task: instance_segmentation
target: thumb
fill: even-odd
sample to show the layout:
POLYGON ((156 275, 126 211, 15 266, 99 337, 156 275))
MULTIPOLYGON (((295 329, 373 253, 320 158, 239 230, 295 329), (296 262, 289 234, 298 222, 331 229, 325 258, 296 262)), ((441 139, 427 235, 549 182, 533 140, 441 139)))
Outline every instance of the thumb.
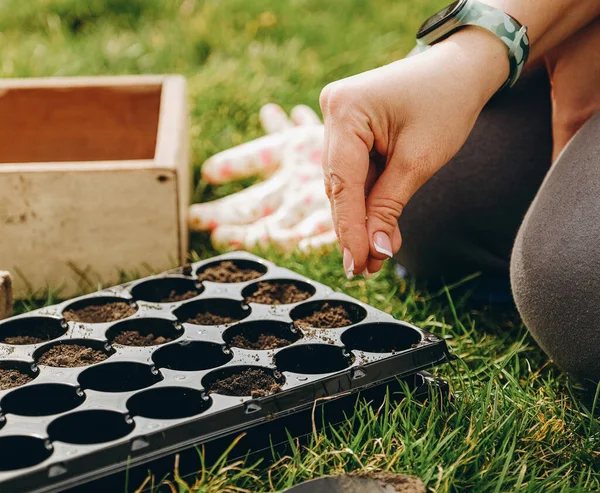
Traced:
POLYGON ((397 253, 401 245, 401 237, 398 225, 398 220, 406 204, 419 187, 419 181, 415 173, 392 161, 386 167, 373 186, 366 200, 367 230, 370 243, 370 257, 379 260, 384 260, 391 257, 397 253))

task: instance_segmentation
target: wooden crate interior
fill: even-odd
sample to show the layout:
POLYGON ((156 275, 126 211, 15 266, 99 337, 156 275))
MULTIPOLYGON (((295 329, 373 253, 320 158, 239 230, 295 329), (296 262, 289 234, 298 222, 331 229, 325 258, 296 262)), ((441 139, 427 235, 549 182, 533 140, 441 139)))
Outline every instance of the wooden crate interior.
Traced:
POLYGON ((27 163, 153 159, 155 153, 161 95, 161 84, 131 86, 116 86, 11 88, 0 90, 0 163, 27 163))

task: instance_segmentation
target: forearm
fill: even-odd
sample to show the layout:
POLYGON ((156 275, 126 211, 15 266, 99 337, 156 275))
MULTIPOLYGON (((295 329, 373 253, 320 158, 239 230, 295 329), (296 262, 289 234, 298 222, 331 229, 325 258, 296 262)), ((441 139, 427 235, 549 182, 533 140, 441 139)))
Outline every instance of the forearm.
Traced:
POLYGON ((590 23, 600 15, 600 0, 482 0, 487 4, 508 13, 522 24, 527 26, 531 49, 529 60, 529 64, 535 63, 557 46, 590 23))
MULTIPOLYGON (((528 66, 542 62, 559 47, 566 45, 565 41, 573 38, 576 33, 586 30, 586 26, 595 25, 595 19, 600 18, 600 0, 479 0, 500 10, 507 12, 528 28, 528 34, 531 48, 528 66)), ((457 67, 463 80, 467 81, 472 90, 472 97, 477 97, 483 107, 489 98, 495 94, 508 77, 508 59, 505 45, 499 38, 488 31, 477 27, 466 27, 433 46, 430 51, 438 51, 440 63, 448 63, 457 67)))

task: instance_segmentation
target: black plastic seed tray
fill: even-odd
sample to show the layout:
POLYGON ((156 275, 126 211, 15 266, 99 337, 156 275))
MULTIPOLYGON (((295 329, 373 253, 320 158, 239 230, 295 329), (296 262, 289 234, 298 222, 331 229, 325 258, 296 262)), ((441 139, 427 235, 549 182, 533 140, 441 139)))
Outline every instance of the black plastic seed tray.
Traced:
POLYGON ((313 407, 314 400, 353 392, 442 363, 448 359, 447 345, 442 339, 318 283, 245 252, 236 252, 193 264, 186 268, 118 286, 0 322, 0 385, 15 387, 0 391, 0 492, 52 492, 96 478, 313 407))
MULTIPOLYGON (((263 422, 244 430, 244 434, 236 433, 223 436, 203 444, 202 450, 204 465, 209 468, 220 458, 225 450, 229 448, 228 457, 230 464, 243 459, 248 465, 261 461, 261 468, 267 467, 275 462, 277 458, 294 453, 295 447, 302 447, 308 444, 315 431, 330 434, 345 422, 359 403, 368 403, 373 411, 377 412, 388 396, 391 405, 401 402, 409 391, 413 400, 421 402, 430 398, 436 399, 442 404, 451 398, 448 382, 442 378, 433 376, 424 370, 399 379, 393 378, 387 383, 379 383, 355 393, 346 393, 318 401, 316 405, 294 413, 263 422), (292 446, 289 436, 294 437, 292 446)), ((146 462, 134 467, 105 476, 91 483, 86 483, 64 491, 70 493, 78 493, 123 491, 124 485, 128 485, 127 491, 138 491, 139 486, 146 482, 143 492, 171 492, 170 487, 155 488, 152 481, 146 481, 150 470, 157 484, 161 478, 173 478, 175 459, 179 476, 191 485, 202 466, 196 446, 177 452, 177 457, 170 455, 146 462)))

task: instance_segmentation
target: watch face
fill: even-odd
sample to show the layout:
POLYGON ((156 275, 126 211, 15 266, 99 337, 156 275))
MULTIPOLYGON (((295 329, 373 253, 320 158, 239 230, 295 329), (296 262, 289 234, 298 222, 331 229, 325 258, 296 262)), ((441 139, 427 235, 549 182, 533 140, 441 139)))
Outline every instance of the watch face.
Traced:
POLYGON ((452 3, 429 18, 422 24, 417 33, 417 39, 430 33, 443 24, 450 18, 457 14, 468 0, 459 0, 452 3))

